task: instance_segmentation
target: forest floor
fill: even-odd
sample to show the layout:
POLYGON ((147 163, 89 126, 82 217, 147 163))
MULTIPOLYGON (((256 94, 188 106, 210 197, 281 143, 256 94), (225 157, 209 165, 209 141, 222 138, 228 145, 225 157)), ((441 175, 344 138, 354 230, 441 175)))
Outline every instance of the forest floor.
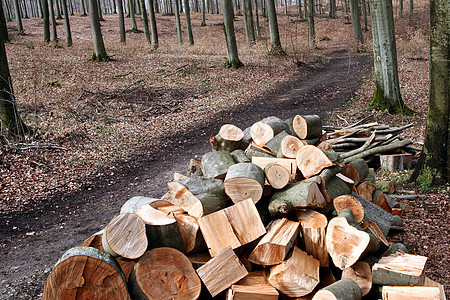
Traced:
MULTIPOLYGON (((22 116, 37 132, 21 142, 0 138, 0 283, 0 299, 39 299, 49 271, 64 251, 78 244, 105 226, 127 199, 137 195, 157 197, 165 193, 174 171, 184 172, 190 159, 209 151, 208 138, 215 135, 222 124, 231 123, 243 128, 271 114, 285 119, 296 114, 319 114, 327 124, 345 125, 371 115, 380 123, 398 126, 413 122, 416 126, 402 134, 420 146, 423 138, 428 99, 429 40, 428 9, 422 1, 414 4, 417 14, 412 23, 406 18, 398 19, 396 25, 401 88, 404 102, 418 113, 414 117, 392 116, 387 113, 368 109, 373 91, 370 31, 365 33, 367 53, 355 54, 350 24, 344 24, 341 11, 338 19, 316 18, 317 49, 310 50, 307 45, 307 24, 296 17, 279 16, 281 42, 289 56, 277 57, 268 55, 269 46, 267 23, 261 18, 261 38, 253 47, 246 44, 242 16, 237 16, 236 29, 240 59, 246 66, 237 70, 224 67, 226 54, 220 15, 207 15, 207 26, 200 26, 201 14, 192 13, 195 45, 177 45, 173 16, 158 15, 159 47, 155 52, 146 44, 142 33, 127 32, 127 45, 120 45, 117 16, 106 15, 102 27, 107 51, 114 61, 101 63, 87 61, 92 53, 89 19, 77 16, 70 18, 74 45, 70 48, 65 47, 63 21, 59 21, 59 44, 54 48, 42 43, 42 20, 36 19, 24 20, 25 36, 14 33, 14 24, 10 22, 11 43, 6 46, 15 91, 22 116)), ((449 256, 449 187, 430 190, 405 183, 410 171, 392 174, 378 172, 377 176, 398 180, 400 188, 418 194, 426 194, 426 200, 408 201, 413 209, 404 216, 406 231, 388 237, 393 241, 403 241, 411 252, 430 257, 426 275, 450 288, 450 272, 447 267, 449 256)))

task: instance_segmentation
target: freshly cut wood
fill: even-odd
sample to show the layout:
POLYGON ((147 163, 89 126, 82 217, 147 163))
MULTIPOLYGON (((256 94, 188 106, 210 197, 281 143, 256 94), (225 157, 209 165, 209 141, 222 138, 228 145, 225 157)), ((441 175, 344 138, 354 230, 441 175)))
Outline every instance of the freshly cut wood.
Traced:
POLYGON ((227 300, 246 300, 250 299, 255 300, 276 300, 279 298, 279 294, 277 290, 269 284, 262 285, 255 285, 251 286, 243 285, 232 285, 230 289, 227 294, 227 300))
POLYGON ((250 133, 252 138, 255 143, 261 146, 264 145, 277 134, 287 129, 288 125, 280 119, 272 116, 273 117, 268 117, 260 121, 253 124, 250 129, 250 133))
POLYGON ((383 192, 377 189, 375 189, 373 194, 372 197, 373 197, 372 199, 374 203, 386 211, 390 213, 392 213, 392 209, 389 204, 383 192))
POLYGON ((322 193, 326 194, 326 198, 334 199, 339 196, 344 195, 351 194, 354 186, 353 182, 354 181, 349 178, 345 176, 340 173, 338 173, 333 177, 332 177, 325 183, 326 185, 326 190, 322 193))
POLYGON ((265 144, 265 148, 266 147, 274 154, 278 156, 279 153, 281 153, 280 151, 281 147, 281 143, 284 138, 289 135, 286 131, 282 131, 276 135, 270 140, 265 144))
POLYGON ((201 161, 202 169, 204 176, 210 178, 221 179, 225 178, 229 167, 235 164, 234 160, 229 151, 212 151, 204 154, 201 161))
POLYGON ((438 287, 440 291, 440 300, 446 300, 445 292, 444 287, 443 285, 434 281, 427 277, 425 277, 424 287, 438 287))
POLYGON ((176 181, 188 178, 190 176, 187 176, 183 174, 176 172, 175 171, 173 178, 174 181, 176 181))
POLYGON ((320 190, 318 185, 322 182, 319 176, 315 176, 296 183, 288 184, 284 189, 274 192, 274 193, 269 201, 269 212, 273 215, 280 213, 287 213, 295 208, 310 208, 325 207, 327 204, 326 200, 320 190))
POLYGON ((244 151, 245 150, 240 149, 236 149, 238 150, 235 150, 230 153, 235 161, 237 163, 251 162, 250 158, 248 158, 244 151))
POLYGON ((196 252, 203 251, 207 250, 206 244, 202 235, 199 224, 197 219, 193 217, 186 214, 177 214, 175 216, 184 245, 186 253, 196 252))
POLYGON ((390 244, 383 233, 381 231, 376 223, 366 220, 365 222, 361 224, 362 230, 363 228, 366 232, 370 232, 369 231, 376 237, 379 242, 383 244, 386 249, 389 248, 390 244))
POLYGON ((227 176, 225 177, 224 184, 225 193, 229 196, 234 203, 235 203, 251 198, 255 204, 261 199, 263 192, 265 180, 264 171, 258 166, 252 163, 240 163, 231 166, 228 170, 227 176))
POLYGON ((268 275, 265 269, 261 270, 259 270, 251 272, 245 277, 234 284, 236 285, 247 286, 268 284, 268 275))
POLYGON ((219 132, 215 137, 211 137, 210 140, 213 150, 220 151, 224 150, 225 151, 231 152, 239 148, 242 141, 244 137, 244 134, 242 130, 236 126, 231 124, 225 124, 220 128, 219 132))
POLYGON ((212 257, 214 257, 223 249, 230 245, 234 249, 251 242, 255 240, 267 232, 265 229, 258 212, 251 198, 247 199, 217 212, 205 216, 198 220, 204 238, 212 257))
POLYGON ((326 244, 327 250, 331 257, 335 266, 343 270, 353 265, 365 251, 369 244, 370 240, 369 234, 354 227, 349 224, 346 218, 342 217, 335 217, 329 221, 329 222, 326 234, 326 244))
POLYGON ((251 159, 254 157, 275 157, 275 153, 274 155, 270 150, 266 150, 266 149, 260 146, 259 146, 253 142, 252 141, 250 145, 245 149, 245 153, 248 158, 251 159))
POLYGON ((296 176, 297 170, 297 164, 295 159, 282 158, 266 157, 254 157, 256 156, 252 157, 252 163, 257 165, 262 169, 264 170, 267 165, 272 164, 276 164, 280 165, 284 167, 288 170, 290 174, 291 180, 294 180, 296 176))
POLYGON ((411 300, 438 300, 442 299, 440 293, 439 287, 407 286, 383 286, 382 291, 382 300, 402 300, 406 299, 411 300))
POLYGON ((326 141, 323 141, 321 142, 316 146, 321 150, 326 151, 334 151, 333 149, 333 145, 330 143, 326 141))
POLYGON ((186 213, 182 208, 175 205, 172 205, 169 201, 167 205, 160 205, 156 207, 155 206, 154 204, 151 204, 151 206, 156 208, 160 211, 164 213, 170 217, 174 217, 177 215, 181 214, 186 213))
POLYGON ((319 261, 321 267, 329 267, 329 256, 326 247, 325 239, 326 235, 326 229, 328 222, 326 216, 320 213, 310 209, 301 209, 296 211, 297 217, 301 225, 302 239, 304 243, 306 252, 311 255, 319 261))
POLYGON ((336 211, 338 215, 339 215, 341 211, 345 208, 349 208, 353 213, 355 219, 359 224, 364 218, 364 209, 360 202, 354 197, 350 195, 344 195, 334 198, 333 200, 333 204, 336 211))
POLYGON ((361 158, 353 161, 349 163, 344 166, 341 172, 346 176, 350 178, 354 181, 355 185, 357 185, 361 182, 367 177, 369 172, 369 168, 365 160, 361 158))
POLYGON ((393 194, 396 192, 397 188, 397 184, 395 180, 381 180, 376 182, 376 188, 382 191, 383 193, 388 194, 393 194))
POLYGON ((197 269, 197 273, 206 287, 213 297, 228 288, 233 284, 248 275, 248 273, 246 269, 234 252, 230 246, 228 246, 221 251, 213 258, 199 268, 197 269))
POLYGON ((342 278, 348 278, 353 280, 357 283, 360 288, 362 296, 367 295, 370 291, 372 287, 372 271, 370 265, 366 262, 359 261, 352 266, 343 270, 342 274, 342 278))
POLYGON ((130 299, 127 289, 127 285, 125 277, 120 267, 117 262, 112 256, 92 247, 74 247, 65 252, 53 268, 45 284, 42 296, 42 300, 67 299, 130 299))
POLYGON ((248 258, 248 260, 256 264, 267 266, 279 264, 284 260, 299 235, 299 223, 288 220, 284 218, 275 220, 269 227, 266 234, 259 242, 248 258))
POLYGON ((190 177, 190 178, 178 181, 179 182, 172 182, 168 183, 169 193, 171 196, 170 202, 174 205, 178 206, 185 210, 192 216, 196 218, 200 218, 204 215, 217 211, 227 206, 229 201, 224 189, 222 180, 205 178, 203 177, 190 177))
POLYGON ((130 293, 133 299, 197 299, 201 291, 201 282, 190 261, 185 255, 176 249, 165 247, 156 248, 146 252, 138 261, 134 267, 129 279, 130 293))
POLYGON ((362 297, 361 291, 358 285, 354 280, 348 278, 344 278, 320 290, 314 295, 313 300, 360 300, 362 297))
POLYGON ((280 165, 276 164, 270 164, 265 167, 264 172, 266 176, 267 180, 272 187, 276 189, 281 189, 285 187, 289 182, 291 177, 290 172, 284 167, 280 165))
POLYGON ((425 268, 428 258, 423 256, 397 252, 397 253, 381 258, 372 268, 372 278, 373 284, 399 286, 420 286, 424 284, 425 278, 425 268))
POLYGON ((359 184, 357 188, 357 192, 359 195, 367 200, 372 202, 373 197, 373 193, 376 188, 376 185, 366 181, 365 181, 360 184, 359 184))
POLYGON ((129 213, 135 213, 136 210, 142 206, 146 204, 150 204, 161 199, 147 197, 141 196, 135 196, 126 201, 122 206, 120 212, 120 214, 129 213))
POLYGON ((203 173, 200 160, 192 159, 191 159, 188 165, 187 172, 187 176, 190 177, 198 177, 203 176, 203 173))
POLYGON ((322 122, 320 117, 316 115, 306 115, 302 116, 300 115, 296 115, 293 120, 293 128, 295 132, 300 139, 307 139, 320 138, 322 135, 322 122))
POLYGON ((301 297, 311 293, 320 281, 319 268, 320 270, 320 262, 305 252, 294 246, 291 256, 282 263, 271 268, 270 275, 268 280, 271 285, 284 294, 290 297, 301 297))
POLYGON ((404 154, 389 154, 391 155, 384 154, 380 155, 380 161, 381 169, 384 171, 390 172, 401 171, 406 170, 411 168, 412 162, 412 154, 408 153, 404 154))
POLYGON ((297 153, 296 158, 297 165, 299 169, 302 173, 305 178, 308 178, 319 173, 323 169, 333 165, 333 163, 323 151, 314 146, 310 145, 306 145, 301 148, 297 153))
POLYGON ((104 230, 102 237, 102 244, 105 252, 113 256, 128 259, 134 259, 138 258, 144 254, 147 248, 148 244, 146 233, 146 227, 144 222, 138 215, 130 213, 123 214, 120 214, 114 217, 108 224, 104 230))
POLYGON ((384 236, 387 236, 392 225, 394 221, 394 216, 375 204, 358 195, 355 193, 351 194, 359 201, 364 208, 365 215, 364 220, 365 221, 367 220, 376 223, 384 236))
POLYGON ((304 146, 304 144, 301 140, 296 137, 291 135, 286 135, 281 141, 281 142, 280 146, 282 155, 288 158, 292 158, 295 159, 297 153, 300 148, 304 146))

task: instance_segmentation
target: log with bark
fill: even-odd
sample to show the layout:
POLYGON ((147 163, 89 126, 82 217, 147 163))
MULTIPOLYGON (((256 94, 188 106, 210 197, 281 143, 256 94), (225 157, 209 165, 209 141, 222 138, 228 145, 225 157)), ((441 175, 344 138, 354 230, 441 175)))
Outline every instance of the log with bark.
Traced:
POLYGON ((297 165, 299 169, 302 173, 305 178, 308 178, 321 172, 324 168, 329 167, 333 165, 333 163, 323 151, 314 146, 310 145, 302 146, 297 153, 296 158, 297 165))
POLYGON ((213 150, 220 151, 224 150, 225 151, 231 152, 239 148, 242 141, 244 137, 244 134, 242 130, 236 126, 231 124, 225 124, 220 128, 219 132, 215 137, 211 137, 210 140, 213 150))
POLYGON ((226 175, 229 167, 235 164, 234 160, 229 151, 213 151, 207 153, 203 155, 201 162, 203 174, 205 177, 219 179, 223 179, 226 175))
POLYGON ((265 176, 267 180, 270 185, 271 186, 276 189, 281 189, 283 188, 289 183, 291 176, 290 172, 284 167, 278 164, 277 164, 271 163, 273 164, 268 164, 264 169, 265 176))
POLYGON ((287 129, 288 129, 288 125, 283 121, 277 117, 272 116, 264 119, 252 125, 250 131, 251 136, 253 141, 258 145, 263 146, 275 136, 279 133, 287 129))
POLYGON ((372 271, 370 265, 366 262, 359 261, 350 267, 343 270, 342 274, 342 278, 348 278, 353 280, 357 283, 360 288, 362 296, 367 295, 370 291, 372 287, 372 271))
POLYGON ((365 160, 361 158, 353 161, 349 163, 344 166, 341 172, 346 176, 352 179, 353 180, 355 185, 357 185, 361 182, 367 177, 369 172, 369 168, 365 160))
POLYGON ((241 163, 230 166, 224 181, 224 188, 226 193, 234 203, 251 198, 255 204, 261 199, 263 192, 265 180, 264 170, 252 163, 241 163))
POLYGON ((201 160, 191 159, 188 165, 187 172, 187 176, 190 177, 196 177, 203 176, 203 172, 201 166, 201 160))
POLYGON ((322 135, 322 122, 320 117, 316 115, 306 115, 302 116, 297 114, 292 121, 292 125, 293 129, 297 136, 301 139, 309 139, 320 138, 322 135))
POLYGON ((288 170, 290 174, 290 180, 295 180, 297 172, 297 164, 295 159, 284 158, 266 157, 258 157, 254 156, 253 158, 252 156, 252 163, 258 165, 261 169, 265 169, 267 165, 272 164, 276 164, 282 166, 288 170))
POLYGON ((244 300, 248 299, 265 300, 276 300, 279 298, 279 294, 277 290, 272 286, 268 283, 268 279, 265 270, 261 270, 257 271, 251 272, 248 275, 231 286, 231 287, 227 292, 226 300, 244 300))
POLYGON ((189 253, 202 251, 206 251, 207 247, 200 229, 200 227, 197 219, 189 215, 185 214, 177 214, 175 216, 183 242, 186 253, 189 253))
POLYGON ((283 139, 289 135, 286 131, 282 131, 276 135, 265 144, 265 147, 269 149, 274 155, 279 156, 280 156, 281 152, 280 153, 281 147, 281 143, 283 139))
POLYGON ((348 278, 344 278, 320 290, 314 295, 313 300, 361 300, 362 296, 360 288, 357 283, 353 280, 348 278))
POLYGON ((280 147, 281 153, 284 157, 291 158, 296 158, 296 155, 299 149, 305 145, 301 140, 296 137, 291 135, 286 135, 281 141, 280 147))

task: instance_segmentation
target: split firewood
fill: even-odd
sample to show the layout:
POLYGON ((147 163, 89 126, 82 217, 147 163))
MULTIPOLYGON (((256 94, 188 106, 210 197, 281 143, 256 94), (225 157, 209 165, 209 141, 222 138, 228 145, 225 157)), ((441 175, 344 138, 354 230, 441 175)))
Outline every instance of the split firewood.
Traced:
POLYGON ((235 162, 235 163, 239 163, 250 162, 251 161, 249 157, 248 158, 244 151, 245 150, 239 149, 232 151, 231 154, 235 162))
POLYGON ((281 143, 282 141, 285 137, 290 136, 286 131, 282 131, 276 135, 265 144, 265 148, 266 146, 271 152, 277 156, 279 156, 280 151, 281 147, 281 143))
POLYGON ((359 223, 364 219, 364 209, 360 202, 354 197, 350 195, 342 195, 333 199, 333 204, 336 211, 338 215, 340 214, 343 209, 348 208, 353 211, 353 216, 358 224, 359 223))
POLYGON ((212 257, 216 256, 220 251, 230 245, 234 249, 251 242, 255 240, 267 232, 265 229, 258 212, 251 198, 247 199, 227 208, 205 216, 198 220, 202 233, 209 250, 212 257))
POLYGON ((276 164, 268 164, 265 168, 264 170, 265 176, 270 185, 271 186, 276 189, 281 189, 285 187, 289 182, 291 177, 290 172, 284 167, 280 165, 276 164))
POLYGON ((202 251, 204 252, 200 252, 190 253, 186 255, 189 260, 194 268, 195 269, 197 269, 202 266, 210 260, 211 260, 211 256, 208 251, 202 251))
POLYGON ((361 224, 361 228, 365 231, 369 233, 369 232, 374 236, 375 236, 378 241, 380 245, 380 248, 387 249, 389 248, 391 244, 390 244, 386 238, 386 236, 382 233, 377 224, 377 223, 366 220, 361 224))
POLYGON ((228 246, 220 251, 217 255, 202 266, 196 270, 199 276, 212 296, 215 296, 249 274, 246 269, 234 252, 230 246, 228 246))
POLYGON ((288 125, 280 119, 272 116, 273 117, 268 117, 252 125, 250 131, 251 136, 253 141, 258 145, 262 146, 264 145, 277 134, 287 129, 288 129, 288 125))
POLYGON ((136 214, 127 213, 123 214, 120 214, 114 217, 108 224, 104 230, 102 237, 102 244, 105 252, 115 257, 118 257, 126 259, 134 259, 138 258, 144 254, 148 246, 148 242, 146 234, 146 227, 144 221, 136 214))
POLYGON ((311 255, 319 261, 321 267, 329 267, 329 256, 326 247, 325 236, 326 238, 326 228, 328 224, 328 221, 325 215, 310 209, 300 209, 296 211, 297 217, 301 225, 302 239, 304 243, 306 252, 311 255))
POLYGON ((190 178, 178 181, 179 182, 172 182, 168 183, 169 191, 171 198, 170 200, 172 204, 180 207, 186 211, 192 216, 196 218, 200 218, 204 215, 217 211, 227 206, 229 202, 222 181, 217 179, 212 179, 201 177, 190 177, 190 178))
POLYGON ((367 200, 372 202, 373 198, 373 193, 376 188, 376 185, 366 181, 364 181, 357 186, 357 193, 362 197, 367 200))
POLYGON ((248 258, 248 260, 256 264, 267 266, 279 264, 284 260, 299 235, 299 223, 288 220, 284 218, 275 220, 269 227, 266 234, 259 242, 248 258))
POLYGON ((234 160, 229 151, 213 151, 207 153, 203 155, 201 162, 202 168, 203 173, 205 177, 217 179, 221 179, 225 178, 227 171, 229 167, 235 164, 234 160))
POLYGON ((273 215, 280 213, 287 213, 295 208, 310 208, 325 207, 327 204, 326 200, 320 190, 319 187, 321 180, 319 176, 315 176, 296 183, 288 184, 284 189, 274 192, 269 202, 269 212, 273 215))
POLYGON ((302 146, 297 153, 296 158, 297 165, 299 169, 302 173, 305 178, 308 178, 319 173, 323 169, 333 165, 333 163, 327 156, 323 151, 314 146, 310 145, 302 146))
POLYGON ((360 288, 362 296, 367 295, 370 291, 372 287, 372 271, 370 266, 367 262, 363 262, 359 261, 350 267, 343 270, 342 274, 342 278, 348 278, 353 280, 357 283, 360 288))
POLYGON ((357 159, 349 163, 344 166, 341 172, 346 176, 350 178, 354 181, 355 185, 357 185, 361 182, 368 176, 369 170, 368 166, 365 160, 363 159, 357 159))
POLYGON ((129 213, 135 213, 136 210, 142 206, 146 204, 150 204, 161 199, 147 197, 141 196, 135 196, 126 201, 122 206, 120 212, 120 214, 129 213))
POLYGON ((434 281, 427 277, 425 277, 424 287, 435 287, 439 288, 440 294, 440 300, 446 300, 445 292, 444 287, 443 285, 434 281))
POLYGON ((352 195, 359 201, 364 208, 365 215, 363 220, 368 220, 376 223, 383 234, 387 236, 391 227, 394 222, 394 216, 375 204, 358 195, 354 193, 352 195))
POLYGON ((133 299, 197 299, 201 291, 201 283, 199 278, 187 257, 182 253, 176 249, 165 247, 156 248, 146 252, 138 261, 134 267, 129 279, 129 286, 130 293, 133 299))
POLYGON ((439 287, 407 286, 383 286, 382 291, 382 300, 402 300, 406 299, 411 300, 438 300, 442 299, 440 292, 439 287))
POLYGON ((206 244, 202 235, 199 224, 197 219, 193 217, 186 214, 177 214, 175 216, 183 242, 186 253, 189 253, 207 250, 206 244))
POLYGON ((291 256, 280 264, 275 266, 270 269, 269 283, 282 293, 290 297, 301 297, 311 293, 320 281, 319 268, 320 270, 320 262, 305 252, 294 246, 291 256))
POLYGON ((300 148, 304 146, 304 144, 301 140, 296 137, 291 135, 286 135, 281 141, 280 147, 281 151, 281 153, 284 157, 291 158, 295 159, 297 153, 300 148))
POLYGON ((320 290, 314 295, 313 300, 361 300, 362 296, 360 288, 357 283, 353 280, 348 278, 344 278, 320 290))
POLYGON ((389 204, 383 192, 377 189, 375 189, 373 194, 372 197, 373 202, 380 207, 386 211, 390 213, 392 213, 392 209, 389 204))
POLYGON ((263 192, 265 180, 264 170, 252 163, 240 163, 230 166, 224 181, 224 186, 225 192, 231 199, 235 203, 250 198, 256 203, 261 199, 263 192))
POLYGON ((272 164, 276 164, 282 166, 288 170, 289 171, 291 180, 294 180, 296 176, 297 172, 297 164, 295 159, 284 158, 264 157, 258 157, 254 156, 253 158, 252 156, 252 163, 257 165, 262 169, 264 170, 267 165, 272 164))
POLYGON ((117 262, 112 256, 92 247, 74 247, 65 252, 53 268, 45 284, 42 296, 42 300, 65 299, 130 299, 127 289, 127 285, 125 277, 120 267, 117 262))
POLYGON ((203 176, 203 173, 200 160, 192 159, 191 159, 188 165, 187 172, 187 176, 190 177, 198 177, 203 176))
POLYGON ((248 275, 231 286, 231 287, 227 292, 227 300, 244 300, 248 299, 265 300, 277 300, 279 296, 278 291, 272 286, 268 283, 268 279, 266 273, 265 275, 265 270, 260 270, 258 271, 250 272, 248 275))
POLYGON ((383 257, 372 267, 372 278, 373 284, 399 286, 420 286, 424 284, 425 276, 425 268, 428 258, 423 256, 396 252, 398 253, 383 257))
POLYGON ((271 152, 271 151, 259 146, 253 142, 252 141, 246 149, 245 148, 245 153, 248 158, 251 159, 254 157, 275 157, 276 155, 271 152))
POLYGON ((301 139, 307 139, 320 138, 322 135, 322 122, 320 117, 316 115, 306 115, 302 116, 298 115, 293 118, 292 125, 293 129, 298 137, 301 139))
POLYGON ((215 137, 211 137, 210 140, 213 150, 220 151, 224 150, 225 151, 231 152, 239 148, 242 141, 244 137, 244 134, 242 130, 236 126, 231 124, 225 124, 220 128, 219 132, 215 137))
POLYGON ((331 177, 326 183, 325 181, 326 186, 326 190, 323 192, 327 194, 326 198, 334 199, 339 196, 344 195, 351 194, 353 189, 354 183, 351 179, 345 176, 340 173, 338 173, 333 177, 331 177))
POLYGON ((153 203, 152 202, 151 206, 166 214, 168 216, 172 218, 176 216, 177 215, 186 213, 182 208, 175 205, 172 205, 169 201, 168 204, 162 205, 164 204, 158 205, 161 201, 157 201, 153 203))

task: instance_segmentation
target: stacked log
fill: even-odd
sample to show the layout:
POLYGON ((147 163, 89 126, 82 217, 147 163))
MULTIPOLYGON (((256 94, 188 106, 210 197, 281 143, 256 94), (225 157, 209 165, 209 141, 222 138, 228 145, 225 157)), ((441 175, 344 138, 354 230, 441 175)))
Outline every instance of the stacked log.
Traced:
POLYGON ((278 299, 280 295, 302 299, 360 299, 378 291, 386 299, 423 298, 442 299, 443 287, 425 277, 426 258, 405 253, 405 245, 388 243, 388 234, 404 227, 400 216, 408 210, 402 198, 395 198, 396 182, 376 182, 371 162, 376 155, 387 151, 412 153, 411 141, 400 138, 399 133, 410 125, 394 129, 377 123, 363 124, 359 123, 342 128, 323 127, 320 117, 313 115, 298 115, 285 121, 275 117, 268 117, 243 130, 231 124, 224 125, 210 141, 212 149, 200 159, 189 160, 187 173, 176 173, 163 197, 157 198, 140 196, 131 198, 102 230, 65 254, 50 273, 44 289, 43 299, 110 299, 193 299, 226 295, 227 299, 278 299))

